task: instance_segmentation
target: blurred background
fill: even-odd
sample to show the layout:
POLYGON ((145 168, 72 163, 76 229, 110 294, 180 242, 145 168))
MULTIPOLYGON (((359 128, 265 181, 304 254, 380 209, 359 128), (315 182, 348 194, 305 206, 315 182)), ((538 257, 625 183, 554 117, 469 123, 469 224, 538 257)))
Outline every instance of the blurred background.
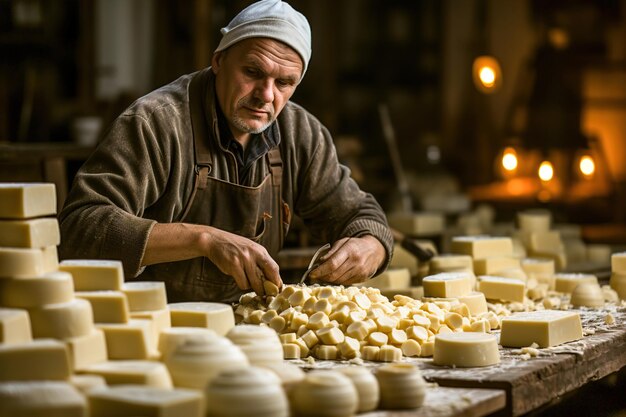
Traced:
MULTIPOLYGON (((362 187, 376 196, 387 213, 417 211, 445 213, 447 220, 468 230, 480 222, 470 215, 478 208, 486 209, 496 221, 512 221, 515 212, 530 208, 549 208, 557 222, 579 224, 586 242, 626 243, 626 0, 294 0, 290 3, 309 18, 313 35, 313 53, 309 71, 292 99, 315 114, 332 132, 342 160, 362 187)), ((135 99, 183 74, 207 67, 219 39, 219 29, 251 1, 217 0, 0 0, 0 181, 54 180, 61 204, 78 166, 85 160, 110 122, 135 99)))

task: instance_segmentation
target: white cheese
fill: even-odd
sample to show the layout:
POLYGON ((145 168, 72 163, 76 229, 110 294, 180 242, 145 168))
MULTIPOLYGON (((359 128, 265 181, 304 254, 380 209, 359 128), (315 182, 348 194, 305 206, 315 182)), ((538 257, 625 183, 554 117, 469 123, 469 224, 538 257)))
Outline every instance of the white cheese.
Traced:
POLYGON ((60 232, 58 222, 56 218, 51 217, 47 218, 40 218, 25 220, 0 220, 0 247, 40 248, 50 246, 56 246, 60 244, 60 232))
POLYGON ((170 310, 172 327, 205 327, 213 330, 219 335, 224 335, 235 326, 234 313, 232 308, 229 304, 206 302, 183 302, 179 303, 171 303, 168 305, 170 310))
POLYGON ((64 260, 59 265, 60 270, 71 273, 74 281, 75 291, 95 291, 110 290, 117 291, 121 290, 124 279, 123 267, 121 261, 111 260, 100 260, 77 259, 73 260, 64 260))
POLYGON ((17 344, 29 342, 32 340, 32 336, 30 320, 28 312, 25 310, 18 309, 0 308, 0 344, 17 344))
POLYGON ((467 332, 451 333, 439 334, 435 336, 433 358, 433 363, 437 365, 463 367, 480 367, 494 365, 500 362, 497 338, 493 335, 487 333, 467 332))
POLYGON ((0 218, 15 219, 22 219, 26 218, 47 216, 56 214, 56 196, 55 185, 52 183, 0 183, 0 218))
POLYGON ((27 308, 40 307, 44 305, 64 303, 70 302, 74 297, 74 290, 72 277, 69 273, 60 271, 55 271, 35 277, 15 278, 0 279, 0 305, 11 307, 27 308))
POLYGON ((520 313, 507 317, 502 318, 501 323, 502 331, 501 329, 500 345, 508 347, 521 347, 528 346, 534 343, 543 348, 557 345, 571 341, 583 338, 581 319, 579 314, 575 312, 551 310, 544 310, 525 313, 520 313))

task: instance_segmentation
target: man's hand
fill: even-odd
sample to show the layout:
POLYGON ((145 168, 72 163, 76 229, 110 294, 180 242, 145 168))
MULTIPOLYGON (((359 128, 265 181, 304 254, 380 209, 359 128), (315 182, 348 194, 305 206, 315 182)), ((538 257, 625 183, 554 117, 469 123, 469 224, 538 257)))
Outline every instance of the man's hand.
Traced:
POLYGON ((249 239, 218 229, 212 228, 205 238, 205 256, 212 262, 224 273, 233 277, 238 287, 243 290, 252 289, 259 295, 265 295, 263 281, 266 279, 274 283, 278 288, 282 288, 282 281, 279 274, 279 266, 271 257, 265 248, 249 239))
POLYGON ((271 257, 264 247, 246 238, 213 227, 181 223, 157 223, 153 228, 150 233, 141 265, 149 265, 158 263, 178 261, 204 256, 212 262, 224 273, 233 277, 238 287, 243 290, 253 289, 258 295, 264 295, 263 280, 269 280, 280 288, 283 284, 279 274, 279 266, 271 257))
POLYGON ((385 260, 386 254, 384 247, 376 238, 370 235, 368 235, 358 238, 343 238, 334 243, 328 253, 321 258, 322 264, 310 273, 311 279, 323 281, 337 285, 342 284, 347 285, 364 281, 374 275, 385 260))

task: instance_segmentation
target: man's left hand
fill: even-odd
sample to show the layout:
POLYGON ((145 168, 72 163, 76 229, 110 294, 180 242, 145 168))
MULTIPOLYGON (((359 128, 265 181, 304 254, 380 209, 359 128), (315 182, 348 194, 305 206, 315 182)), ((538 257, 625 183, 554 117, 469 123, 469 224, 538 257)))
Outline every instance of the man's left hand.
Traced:
POLYGON ((340 285, 349 285, 355 283, 364 281, 373 276, 385 260, 386 252, 382 244, 374 237, 369 235, 358 238, 343 238, 335 242, 327 254, 319 259, 323 262, 309 275, 312 280, 324 281, 333 284, 340 285))

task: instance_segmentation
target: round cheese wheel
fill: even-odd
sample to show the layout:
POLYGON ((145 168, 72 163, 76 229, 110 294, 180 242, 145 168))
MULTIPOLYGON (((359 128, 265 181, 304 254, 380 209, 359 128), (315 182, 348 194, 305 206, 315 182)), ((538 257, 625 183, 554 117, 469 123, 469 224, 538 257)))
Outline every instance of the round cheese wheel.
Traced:
POLYGON ((10 278, 0 280, 0 305, 8 307, 25 308, 29 308, 40 307, 49 304, 53 304, 66 303, 72 301, 74 294, 74 289, 72 277, 68 272, 56 271, 38 277, 20 278, 10 278))
POLYGON ((463 332, 456 333, 448 333, 436 335, 434 345, 433 363, 437 365, 463 367, 479 367, 493 365, 499 363, 500 358, 497 339, 494 335, 485 333, 463 332))
POLYGON ((324 417, 328 416, 339 417, 350 416, 354 415, 358 407, 358 396, 357 391, 354 385, 348 377, 336 371, 327 371, 315 370, 308 373, 303 381, 292 390, 290 397, 293 415, 304 417, 324 417))

